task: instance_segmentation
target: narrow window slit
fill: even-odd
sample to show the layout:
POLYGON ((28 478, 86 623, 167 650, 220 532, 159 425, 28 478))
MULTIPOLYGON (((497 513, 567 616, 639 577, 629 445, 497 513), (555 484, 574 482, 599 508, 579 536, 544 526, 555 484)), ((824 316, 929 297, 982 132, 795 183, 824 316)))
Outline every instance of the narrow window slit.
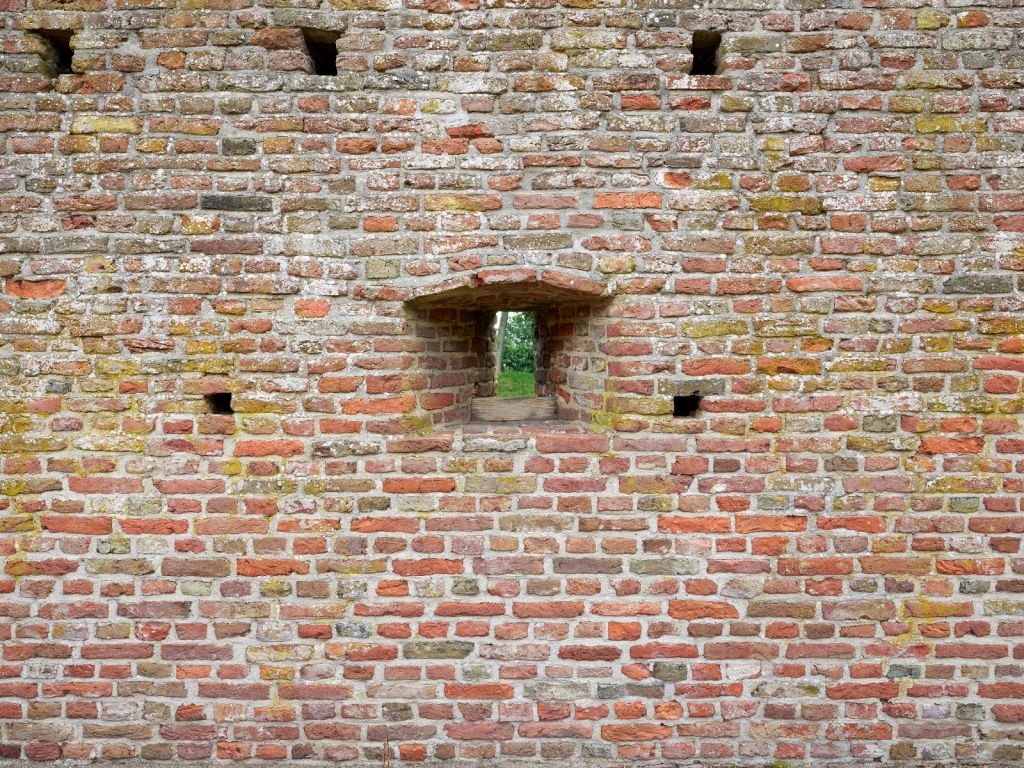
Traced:
POLYGON ((715 31, 695 31, 692 36, 691 49, 693 60, 691 71, 691 75, 713 75, 717 73, 719 50, 722 39, 722 33, 715 31))
POLYGON ((302 32, 306 47, 313 66, 314 73, 318 75, 333 76, 338 75, 337 64, 337 41, 340 35, 336 32, 303 28, 302 32))
POLYGON ((72 74, 73 49, 71 45, 72 31, 60 29, 37 29, 32 31, 46 42, 50 50, 47 58, 52 77, 56 77, 62 74, 72 74))
POLYGON ((498 397, 505 398, 531 397, 535 396, 536 346, 535 316, 533 312, 511 312, 505 311, 498 314, 498 397))
POLYGON ((203 396, 207 404, 209 413, 223 415, 229 415, 234 414, 234 410, 232 406, 232 394, 229 392, 221 392, 217 393, 211 393, 203 396))
POLYGON ((673 416, 677 418, 688 418, 696 416, 700 408, 702 398, 699 393, 685 395, 678 395, 673 397, 673 416))
POLYGON ((549 388, 546 355, 540 331, 546 327, 543 314, 532 310, 500 309, 495 312, 485 311, 480 314, 478 356, 480 364, 471 405, 471 420, 477 422, 525 422, 557 419, 556 400, 549 388))

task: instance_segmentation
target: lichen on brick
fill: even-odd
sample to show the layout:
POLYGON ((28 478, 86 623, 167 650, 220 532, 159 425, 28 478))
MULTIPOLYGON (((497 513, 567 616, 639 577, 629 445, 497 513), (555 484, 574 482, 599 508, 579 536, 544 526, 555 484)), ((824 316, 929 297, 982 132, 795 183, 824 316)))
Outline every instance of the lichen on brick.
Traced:
POLYGON ((0 536, 3 681, 0 685, 0 763, 383 765, 704 765, 1021 765, 1023 586, 1024 478, 1024 135, 1021 12, 999 4, 697 4, 684 0, 480 3, 469 0, 334 0, 323 4, 14 0, 0 5, 0 156, 0 536), (554 420, 474 423, 473 401, 497 390, 494 312, 528 310, 536 314, 537 395, 554 404, 554 420), (231 393, 230 408, 213 408, 209 397, 231 393))

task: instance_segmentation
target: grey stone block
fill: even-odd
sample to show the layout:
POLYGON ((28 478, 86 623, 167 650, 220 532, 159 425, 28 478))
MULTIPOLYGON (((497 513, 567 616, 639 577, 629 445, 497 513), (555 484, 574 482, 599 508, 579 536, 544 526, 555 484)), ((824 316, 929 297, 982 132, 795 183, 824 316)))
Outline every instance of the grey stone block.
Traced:
POLYGON ((943 293, 948 294, 999 294, 1012 293, 1014 288, 1012 275, 997 275, 969 274, 950 277, 943 284, 943 293))

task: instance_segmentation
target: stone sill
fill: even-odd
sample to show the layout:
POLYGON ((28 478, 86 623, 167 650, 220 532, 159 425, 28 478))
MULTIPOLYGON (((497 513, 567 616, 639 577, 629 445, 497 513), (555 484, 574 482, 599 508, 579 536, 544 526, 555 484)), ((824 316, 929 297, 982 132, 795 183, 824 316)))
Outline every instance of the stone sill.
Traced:
POLYGON ((532 420, 514 423, 500 422, 471 422, 445 430, 452 436, 454 453, 493 452, 511 453, 526 450, 538 441, 557 444, 566 453, 587 452, 594 449, 582 438, 595 437, 599 434, 585 424, 555 420, 532 420))
POLYGON ((592 434, 593 430, 586 428, 584 424, 555 420, 528 420, 514 423, 504 422, 472 421, 459 427, 455 427, 450 430, 453 435, 458 436, 481 435, 516 435, 533 436, 537 434, 592 434))

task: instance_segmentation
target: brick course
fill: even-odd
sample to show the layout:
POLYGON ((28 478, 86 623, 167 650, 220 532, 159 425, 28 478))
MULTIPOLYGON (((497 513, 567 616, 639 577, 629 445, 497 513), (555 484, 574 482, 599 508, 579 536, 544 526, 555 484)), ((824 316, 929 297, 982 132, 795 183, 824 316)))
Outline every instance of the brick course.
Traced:
POLYGON ((718 2, 701 11, 682 1, 282 0, 0 0, 0 762, 331 764, 424 763, 621 765, 1008 764, 1024 762, 1024 428, 1024 11, 1005 4, 718 2), (490 311, 536 301, 543 354, 538 393, 557 397, 558 421, 505 426, 468 424, 470 398, 493 393, 490 311), (716 73, 691 75, 693 32, 723 32, 716 73), (337 76, 316 76, 304 41, 337 38, 337 76), (693 418, 673 417, 673 396, 704 395, 693 418), (60 30, 71 30, 72 72, 60 72, 60 30), (231 392, 231 414, 206 396, 231 392))

